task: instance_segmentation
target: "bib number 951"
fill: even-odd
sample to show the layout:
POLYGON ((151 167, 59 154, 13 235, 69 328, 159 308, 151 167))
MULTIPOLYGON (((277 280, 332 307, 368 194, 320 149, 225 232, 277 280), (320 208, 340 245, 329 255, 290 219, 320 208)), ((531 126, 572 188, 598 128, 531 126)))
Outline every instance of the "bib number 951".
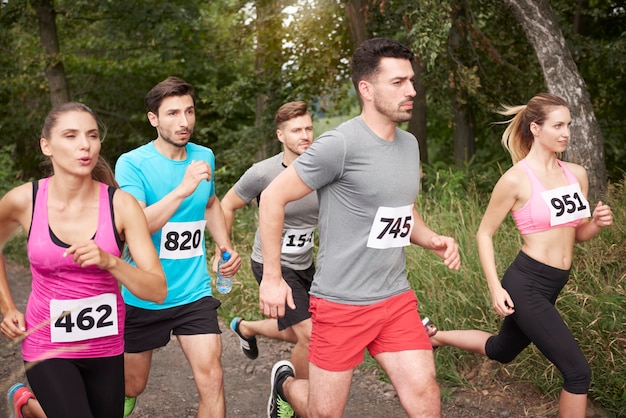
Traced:
POLYGON ((545 191, 540 194, 550 210, 550 226, 556 226, 560 225, 591 216, 589 205, 582 192, 578 183, 554 189, 545 191))

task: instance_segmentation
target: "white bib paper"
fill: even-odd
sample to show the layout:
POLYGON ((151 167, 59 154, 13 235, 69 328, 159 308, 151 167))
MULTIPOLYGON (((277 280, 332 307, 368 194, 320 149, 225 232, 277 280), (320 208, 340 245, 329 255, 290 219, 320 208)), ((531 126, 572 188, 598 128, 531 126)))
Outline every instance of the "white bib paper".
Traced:
POLYGON ((315 227, 304 229, 289 229, 285 230, 282 241, 282 247, 281 252, 284 254, 303 254, 310 250, 313 246, 313 242, 315 230, 315 227))
POLYGON ((578 183, 542 192, 541 195, 550 210, 550 226, 556 226, 560 225, 591 216, 589 204, 582 193, 579 184, 578 183))
POLYGON ((410 236, 414 224, 414 220, 412 214, 413 204, 395 208, 389 207, 379 207, 373 222, 369 236, 367 247, 371 248, 382 249, 398 247, 402 247, 410 245, 410 236))
POLYGON ((52 342, 71 342, 80 341, 114 335, 118 334, 118 317, 116 296, 112 292, 88 298, 69 300, 59 300, 51 299, 50 304, 50 326, 52 342))
POLYGON ((159 255, 161 259, 186 259, 203 255, 204 238, 205 220, 191 222, 169 222, 164 225, 162 229, 159 255))

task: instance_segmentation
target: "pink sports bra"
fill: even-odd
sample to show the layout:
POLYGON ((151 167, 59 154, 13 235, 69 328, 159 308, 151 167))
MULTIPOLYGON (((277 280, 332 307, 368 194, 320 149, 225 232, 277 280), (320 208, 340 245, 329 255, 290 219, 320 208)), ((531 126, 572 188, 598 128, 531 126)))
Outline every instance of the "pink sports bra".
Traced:
POLYGON ((547 190, 537 177, 524 159, 519 162, 526 172, 531 184, 531 195, 528 201, 519 209, 511 212, 519 231, 523 235, 541 232, 558 227, 577 227, 582 219, 590 216, 589 204, 582 192, 577 179, 562 161, 557 160, 568 182, 568 186, 547 190))

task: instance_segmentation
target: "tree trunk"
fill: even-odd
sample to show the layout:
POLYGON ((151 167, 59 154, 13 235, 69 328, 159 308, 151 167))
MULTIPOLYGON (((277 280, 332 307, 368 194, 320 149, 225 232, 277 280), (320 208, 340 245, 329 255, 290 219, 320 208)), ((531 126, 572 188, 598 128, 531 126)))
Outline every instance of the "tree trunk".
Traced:
MULTIPOLYGON (((257 93, 255 112, 255 127, 259 128, 259 132, 265 132, 264 128, 268 126, 267 120, 272 119, 273 113, 269 108, 281 87, 280 82, 281 64, 282 66, 281 53, 282 23, 280 14, 284 6, 280 0, 256 0, 257 45, 256 50, 255 75, 260 86, 264 86, 257 93)), ((254 161, 260 161, 275 153, 280 149, 274 135, 263 135, 262 143, 254 157, 254 161)))
POLYGON ((463 103, 458 96, 461 92, 457 89, 453 89, 451 96, 451 104, 453 115, 454 145, 454 157, 455 165, 459 168, 463 168, 474 154, 475 148, 475 134, 473 113, 471 108, 467 103, 463 103))
POLYGON ((450 72, 449 82, 451 106, 453 117, 454 157, 455 166, 462 169, 474 154, 475 136, 473 113, 467 97, 468 95, 464 86, 456 80, 457 75, 462 67, 461 60, 456 52, 471 48, 463 36, 459 33, 460 20, 460 9, 456 9, 451 15, 452 21, 452 25, 449 35, 449 40, 448 57, 450 72))
POLYGON ((420 154, 420 161, 423 163, 428 163, 427 136, 427 128, 426 124, 427 120, 426 87, 424 80, 424 64, 417 56, 413 63, 413 67, 415 75, 415 81, 414 86, 416 90, 416 95, 414 100, 412 116, 408 124, 408 131, 415 135, 418 141, 420 154))
POLYGON ((55 106, 70 101, 69 89, 60 52, 57 29, 55 19, 54 0, 35 0, 34 3, 38 20, 40 37, 41 43, 44 49, 47 63, 45 71, 49 87, 52 106, 55 106))
POLYGON ((569 50, 561 30, 557 23, 553 12, 547 0, 503 0, 510 8, 526 34, 536 53, 544 74, 545 81, 548 91, 561 97, 569 103, 572 115, 572 122, 570 142, 564 156, 565 159, 581 165, 587 170, 589 178, 589 199, 594 200, 600 199, 606 190, 607 182, 607 173, 604 158, 603 137, 593 111, 588 91, 569 50))
POLYGON ((349 26, 352 44, 356 47, 369 38, 369 34, 366 23, 367 19, 368 4, 368 0, 349 0, 345 5, 345 10, 349 26))

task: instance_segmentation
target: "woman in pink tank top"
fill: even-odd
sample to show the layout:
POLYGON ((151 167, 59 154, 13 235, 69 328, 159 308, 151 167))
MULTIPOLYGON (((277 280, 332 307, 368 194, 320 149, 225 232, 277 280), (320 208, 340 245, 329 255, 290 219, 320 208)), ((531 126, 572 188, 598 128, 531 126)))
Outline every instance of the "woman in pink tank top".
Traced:
POLYGON ((564 151, 570 137, 570 113, 567 103, 553 94, 538 94, 525 105, 505 108, 500 113, 512 117, 502 137, 503 146, 510 152, 514 165, 497 182, 477 234, 480 259, 496 313, 505 318, 497 335, 477 330, 440 331, 431 338, 434 347, 448 345, 485 355, 502 363, 510 362, 532 342, 562 373, 564 382, 559 404, 560 416, 584 418, 586 414, 587 393, 590 385, 591 370, 575 339, 554 305, 561 290, 567 282, 573 254, 574 243, 590 240, 601 228, 612 224, 611 208, 599 201, 592 213, 587 199, 588 183, 586 171, 581 165, 559 161, 556 156, 564 151), (523 245, 517 257, 508 268, 500 281, 496 267, 493 236, 510 211, 523 238, 523 245))
POLYGON ((162 303, 167 292, 164 274, 150 238, 148 227, 142 209, 132 196, 116 189, 111 169, 100 156, 101 142, 95 115, 87 106, 79 103, 66 103, 53 108, 45 120, 40 145, 51 169, 50 176, 36 182, 23 184, 9 191, 0 201, 0 249, 20 225, 28 236, 27 247, 32 276, 32 290, 24 314, 18 310, 10 293, 4 259, 0 254, 0 331, 6 338, 22 342, 22 352, 30 385, 37 397, 20 382, 9 390, 9 401, 13 403, 11 416, 61 417, 68 416, 95 417, 122 417, 124 396, 123 351, 124 305, 118 288, 121 283, 142 298, 162 303), (120 258, 124 244, 128 246, 138 267, 132 266, 120 258))

